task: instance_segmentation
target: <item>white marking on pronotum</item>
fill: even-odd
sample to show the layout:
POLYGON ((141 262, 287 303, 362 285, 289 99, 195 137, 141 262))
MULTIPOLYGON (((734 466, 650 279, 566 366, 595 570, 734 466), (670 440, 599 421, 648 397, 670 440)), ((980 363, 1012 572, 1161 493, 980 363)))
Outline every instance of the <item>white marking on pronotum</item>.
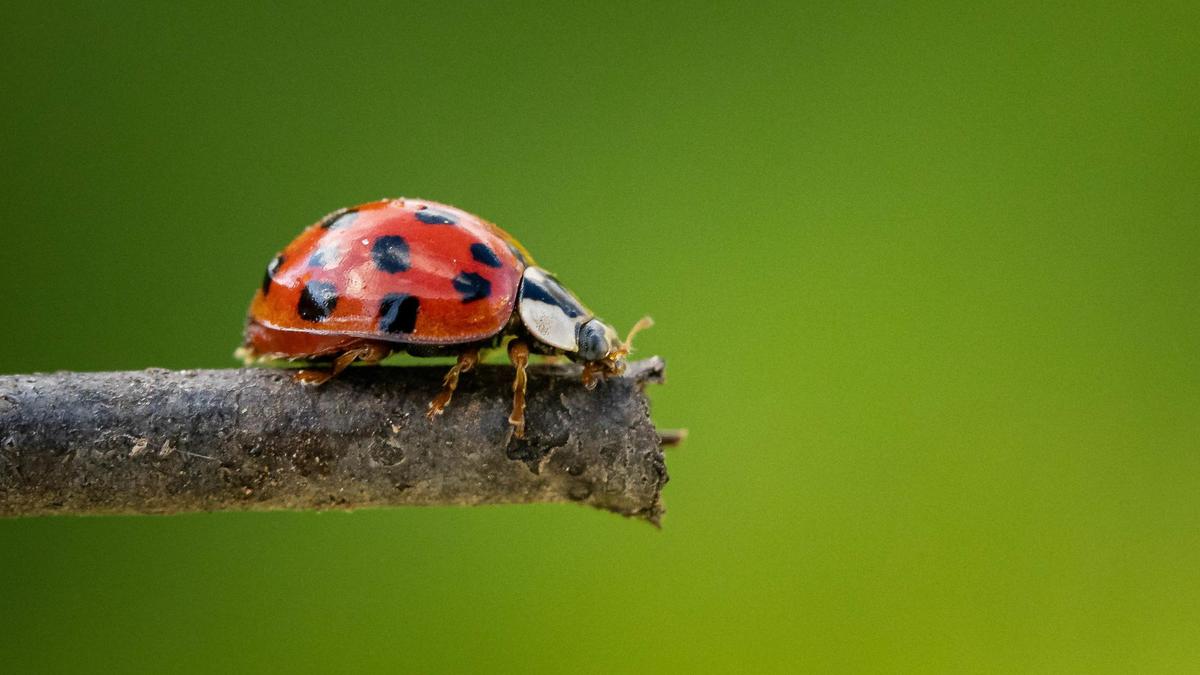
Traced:
POLYGON ((578 352, 577 332, 578 326, 590 320, 592 315, 575 297, 542 269, 535 267, 527 267, 524 273, 518 311, 526 328, 534 338, 544 343, 567 352, 578 352))

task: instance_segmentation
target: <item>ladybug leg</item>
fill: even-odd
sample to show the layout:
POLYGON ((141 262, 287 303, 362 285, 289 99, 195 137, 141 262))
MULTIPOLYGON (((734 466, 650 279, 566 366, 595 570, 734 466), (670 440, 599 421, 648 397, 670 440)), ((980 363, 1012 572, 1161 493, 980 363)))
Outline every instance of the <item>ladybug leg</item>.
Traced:
POLYGON ((371 344, 344 351, 336 357, 330 370, 301 369, 296 372, 294 379, 302 384, 314 386, 318 386, 325 383, 342 372, 353 363, 360 360, 367 363, 374 363, 387 357, 390 353, 390 349, 381 345, 371 344))
POLYGON ((525 438, 525 399, 527 380, 526 368, 528 364, 529 354, 529 346, 520 340, 514 340, 509 343, 508 350, 510 359, 516 370, 515 378, 513 384, 513 405, 509 420, 514 429, 514 435, 518 438, 525 438))
POLYGON ((587 390, 594 390, 604 372, 604 366, 598 362, 589 362, 584 365, 581 375, 582 383, 587 390))
POLYGON ((428 406, 427 416, 430 420, 443 413, 444 409, 450 402, 458 383, 460 374, 470 371, 479 362, 479 348, 466 350, 459 355, 456 363, 445 376, 442 390, 428 406))

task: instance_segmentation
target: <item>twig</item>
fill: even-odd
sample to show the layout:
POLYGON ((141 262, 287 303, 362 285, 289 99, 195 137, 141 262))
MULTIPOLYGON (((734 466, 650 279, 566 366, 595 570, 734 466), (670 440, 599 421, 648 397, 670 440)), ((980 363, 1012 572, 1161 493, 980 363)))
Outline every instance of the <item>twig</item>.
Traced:
POLYGON ((658 435, 649 418, 643 385, 662 380, 664 363, 656 357, 631 364, 627 375, 602 382, 593 392, 581 387, 577 366, 549 365, 530 369, 527 440, 513 438, 508 423, 512 368, 486 365, 464 377, 447 413, 431 423, 425 416, 426 405, 440 389, 444 367, 354 368, 321 388, 299 387, 285 371, 266 369, 68 373, 0 377, 0 516, 288 509, 324 509, 395 505, 455 505, 574 501, 657 523, 663 511, 659 495, 667 477, 658 435))

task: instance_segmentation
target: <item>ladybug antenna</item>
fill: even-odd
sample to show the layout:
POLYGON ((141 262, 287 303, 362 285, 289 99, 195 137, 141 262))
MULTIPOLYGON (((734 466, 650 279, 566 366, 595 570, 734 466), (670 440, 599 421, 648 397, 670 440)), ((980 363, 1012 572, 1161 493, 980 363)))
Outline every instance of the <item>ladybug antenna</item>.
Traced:
POLYGON ((633 351, 632 342, 634 336, 643 330, 651 327, 655 324, 650 316, 644 316, 638 320, 630 330, 626 338, 618 350, 622 355, 628 354, 633 351))

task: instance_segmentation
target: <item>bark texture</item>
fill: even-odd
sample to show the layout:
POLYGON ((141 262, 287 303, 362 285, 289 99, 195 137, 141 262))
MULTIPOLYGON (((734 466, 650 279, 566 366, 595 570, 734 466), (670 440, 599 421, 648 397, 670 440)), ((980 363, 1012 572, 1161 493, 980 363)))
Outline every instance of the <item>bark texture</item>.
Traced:
POLYGON ((355 367, 320 388, 298 386, 287 371, 267 369, 114 372, 0 376, 0 517, 64 514, 167 513, 222 510, 331 509, 405 505, 461 505, 572 501, 657 523, 663 512, 659 493, 668 478, 657 432, 650 420, 643 385, 663 379, 663 361, 655 357, 631 364, 626 376, 606 380, 591 392, 580 386, 578 367, 565 365, 531 367, 526 440, 513 438, 507 421, 511 400, 512 368, 486 365, 464 376, 447 413, 432 422, 425 418, 426 406, 439 390, 445 367, 355 367))

